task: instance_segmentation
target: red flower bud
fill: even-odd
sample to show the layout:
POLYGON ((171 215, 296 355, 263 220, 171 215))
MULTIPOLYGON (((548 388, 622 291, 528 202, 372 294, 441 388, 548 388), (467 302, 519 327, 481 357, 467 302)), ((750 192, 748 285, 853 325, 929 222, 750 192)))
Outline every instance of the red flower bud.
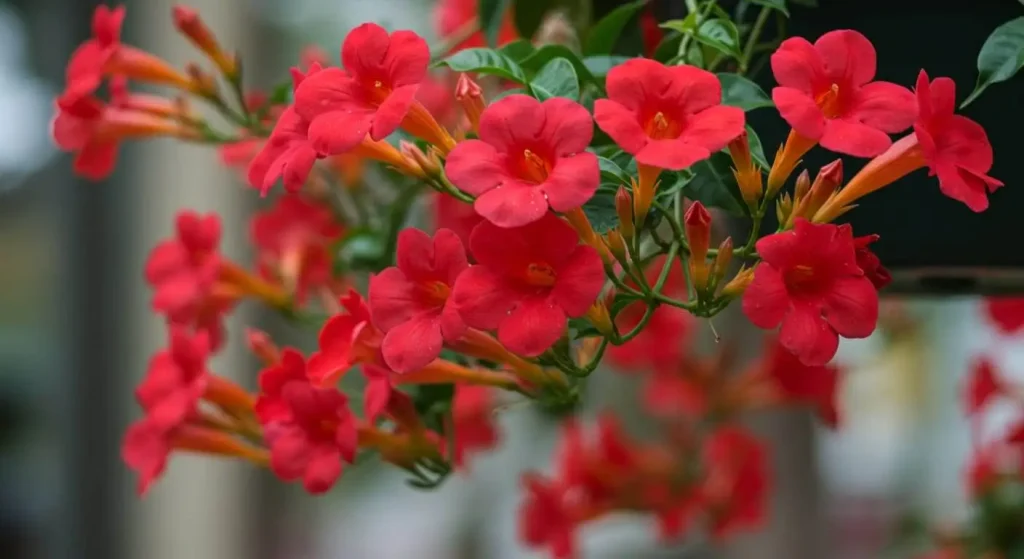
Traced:
POLYGON ((706 260, 710 242, 710 236, 711 216, 704 206, 699 201, 692 204, 684 216, 684 226, 686 235, 690 248, 690 267, 693 284, 696 289, 701 290, 706 287, 708 278, 708 270, 706 260))
POLYGON ((175 26, 179 32, 186 36, 194 45, 212 60, 230 80, 238 77, 238 66, 236 58, 232 55, 225 53, 217 41, 213 33, 206 25, 195 10, 185 6, 178 5, 173 8, 173 18, 175 26))
POLYGON ((624 188, 620 186, 615 197, 615 204, 616 210, 620 224, 620 233, 625 240, 631 241, 635 233, 635 227, 633 219, 632 202, 629 195, 624 188))
POLYGON ((461 104, 466 115, 469 120, 473 132, 479 133, 479 122, 486 105, 481 87, 466 74, 461 74, 458 80, 455 91, 455 98, 461 104))

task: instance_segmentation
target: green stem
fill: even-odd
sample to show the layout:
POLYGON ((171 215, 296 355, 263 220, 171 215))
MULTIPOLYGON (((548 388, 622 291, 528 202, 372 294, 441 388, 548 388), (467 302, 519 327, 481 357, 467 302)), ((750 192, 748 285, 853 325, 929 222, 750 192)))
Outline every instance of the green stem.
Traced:
POLYGON ((752 56, 761 34, 770 16, 771 8, 763 7, 757 17, 750 33, 740 61, 739 73, 742 74, 746 73, 752 56))

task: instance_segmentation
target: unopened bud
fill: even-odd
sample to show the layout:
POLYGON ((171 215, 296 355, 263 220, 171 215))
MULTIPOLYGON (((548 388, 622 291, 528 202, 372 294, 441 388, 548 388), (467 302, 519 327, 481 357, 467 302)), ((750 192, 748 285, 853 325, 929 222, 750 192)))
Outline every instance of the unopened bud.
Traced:
POLYGON ((190 90, 203 97, 214 98, 218 97, 218 88, 217 83, 214 77, 200 68, 196 63, 188 63, 186 66, 186 73, 191 84, 190 90))
POLYGON ((612 229, 606 233, 606 243, 611 253, 618 261, 624 265, 628 262, 627 257, 627 248, 623 236, 618 230, 612 229))
POLYGON ((684 217, 684 227, 687 240, 689 244, 690 256, 689 263, 693 285, 698 291, 702 290, 707 286, 708 276, 708 270, 706 260, 710 242, 711 216, 701 202, 696 201, 687 210, 684 217))
POLYGON ((176 28, 217 65, 221 72, 230 79, 236 78, 238 74, 238 66, 236 57, 223 51, 213 33, 202 20, 195 10, 185 6, 178 5, 173 8, 173 19, 176 28))
POLYGON ((455 98, 461 105, 466 116, 470 123, 472 132, 479 133, 479 124, 481 115, 485 108, 486 104, 483 95, 482 88, 466 74, 461 74, 458 80, 455 91, 455 98))
POLYGON ((800 206, 799 215, 809 219, 818 211, 833 194, 843 181, 843 164, 840 158, 821 168, 815 180, 805 201, 800 206))
POLYGON ((722 296, 733 297, 741 295, 753 280, 754 276, 754 268, 745 268, 740 270, 734 278, 723 287, 722 296))
POLYGON ((635 234, 635 227, 633 219, 632 202, 628 193, 624 188, 620 186, 615 197, 615 206, 620 225, 620 231, 623 238, 627 241, 632 241, 635 234))
POLYGON ((399 141, 399 150, 406 164, 405 168, 402 170, 413 176, 423 177, 432 176, 437 176, 440 172, 440 164, 439 159, 436 163, 414 143, 403 140, 399 141))
POLYGON ((810 189, 811 183, 808 172, 807 170, 803 170, 798 177, 796 181, 793 200, 797 202, 806 196, 810 189))
POLYGON ((792 200, 788 194, 782 194, 776 202, 776 216, 779 224, 785 224, 787 221, 792 211, 792 200))
POLYGON ((247 344, 251 352, 255 355, 266 365, 272 365, 280 361, 280 350, 267 333, 261 330, 253 328, 247 328, 245 332, 247 344))
POLYGON ((720 282, 724 277, 732 260, 734 249, 731 237, 727 237, 719 246, 717 254, 713 263, 712 271, 712 275, 714 283, 720 282))
POLYGON ((609 312, 604 303, 599 300, 590 306, 586 314, 587 318, 603 336, 609 337, 614 335, 614 327, 611 320, 609 312))
POLYGON ((751 209, 756 208, 763 194, 762 177, 761 171, 753 161, 750 150, 748 136, 745 132, 728 144, 729 151, 734 165, 733 173, 744 200, 751 209))

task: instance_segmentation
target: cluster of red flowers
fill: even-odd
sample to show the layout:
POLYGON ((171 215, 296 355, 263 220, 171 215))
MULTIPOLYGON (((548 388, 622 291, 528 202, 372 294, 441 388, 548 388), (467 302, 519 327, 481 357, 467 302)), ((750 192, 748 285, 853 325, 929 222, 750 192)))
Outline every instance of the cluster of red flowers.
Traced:
MULTIPOLYGON (((280 181, 286 190, 251 220, 251 240, 258 250, 254 272, 220 255, 218 217, 180 213, 175 237, 155 247, 145 268, 154 290, 153 308, 169 325, 171 344, 154 358, 137 398, 146 413, 124 440, 125 461, 141 474, 142 491, 161 473, 172 448, 246 458, 315 494, 327 491, 363 450, 409 472, 417 486, 432 487, 474 451, 499 442, 491 417, 499 390, 553 407, 570 406, 605 354, 620 368, 643 372, 645 408, 665 422, 665 439, 655 443, 628 442, 611 416, 602 416, 597 444, 587 443, 575 421, 566 425, 558 473, 552 480, 529 473, 521 523, 524 541, 564 557, 573 555, 573 528, 616 510, 656 514, 664 537, 677 537, 699 518, 716 537, 760 523, 768 490, 767 449, 736 420, 744 412, 765 407, 808 406, 834 427, 838 370, 830 365, 840 339, 870 336, 878 320, 878 293, 891 279, 869 247, 878 235, 855 237, 850 226, 831 224, 860 198, 921 167, 938 176, 941 191, 980 212, 999 182, 987 176, 993 153, 981 126, 953 113, 953 82, 921 73, 915 91, 875 80, 875 52, 868 39, 853 30, 831 31, 814 42, 788 38, 771 57, 775 106, 793 129, 764 178, 742 108, 724 105, 720 78, 705 69, 635 57, 611 68, 594 103, 522 89, 487 103, 485 78, 430 75, 431 51, 422 36, 367 23, 354 28, 343 41, 339 68, 311 50, 274 96, 244 89, 237 57, 225 52, 193 10, 175 8, 174 24, 214 65, 234 96, 224 96, 216 78, 193 63, 184 72, 119 40, 124 10, 101 7, 95 12, 93 36, 72 55, 52 130, 58 146, 76 153, 75 169, 89 178, 110 174, 118 141, 166 135, 218 144, 225 164, 242 168, 248 184, 266 197, 280 181), (248 345, 263 362, 256 395, 207 371, 206 358, 224 344, 223 316, 244 300, 256 300, 304 322, 325 310, 315 352, 278 347, 264 333, 249 331, 248 345), (730 237, 711 249, 713 215, 701 201, 684 202, 685 189, 670 202, 663 187, 721 152, 730 154, 737 186, 755 224, 748 242, 735 248, 730 237), (740 297, 745 315, 760 328, 779 329, 759 361, 731 375, 732 351, 697 358, 688 349, 697 316, 711 317, 740 297), (365 299, 342 247, 381 224, 360 214, 380 199, 362 180, 366 161, 381 162, 407 182, 395 190, 380 249, 359 264, 370 273, 365 299), (873 159, 843 187, 842 161, 799 175, 792 194, 780 192, 804 155, 816 145, 841 154, 873 159), (434 190, 438 225, 432 234, 407 226, 405 208, 423 185, 434 190), (590 213, 609 172, 616 176, 613 225, 597 227, 590 213), (189 95, 210 104, 234 125, 230 135, 218 131, 188 104, 189 95), (181 94, 173 100, 127 92, 128 81, 170 86, 181 94), (338 386, 356 368, 366 387, 358 399, 338 386), (779 230, 760 238, 761 218, 775 200, 779 230), (595 150, 595 122, 623 167, 595 150), (894 143, 888 134, 914 130, 894 143), (733 259, 744 264, 731 278, 733 259)), ((449 51, 483 46, 473 1, 444 1, 437 18, 449 51)), ((500 44, 517 38, 509 18, 497 34, 500 44)), ((645 38, 656 37, 644 12, 645 38)))

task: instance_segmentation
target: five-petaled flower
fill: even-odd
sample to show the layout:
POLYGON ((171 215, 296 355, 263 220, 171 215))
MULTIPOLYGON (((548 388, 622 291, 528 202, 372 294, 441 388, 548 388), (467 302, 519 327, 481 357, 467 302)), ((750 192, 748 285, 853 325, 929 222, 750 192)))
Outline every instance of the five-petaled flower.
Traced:
POLYGON ((767 452, 761 442, 748 432, 738 427, 724 426, 714 431, 704 444, 703 453, 706 475, 701 491, 703 503, 712 519, 711 530, 715 537, 722 538, 737 530, 760 525, 765 517, 769 485, 767 452))
POLYGON ((766 343, 766 355, 762 365, 764 373, 773 381, 777 397, 782 401, 809 405, 826 425, 832 428, 837 427, 840 419, 836 398, 836 394, 839 378, 839 369, 833 364, 809 366, 804 364, 792 353, 773 338, 766 343))
POLYGON ((482 217, 501 227, 518 227, 538 220, 551 209, 561 213, 578 208, 593 196, 601 182, 597 156, 585 150, 592 138, 592 118, 585 108, 566 98, 553 98, 543 102, 524 95, 511 95, 485 108, 480 120, 480 139, 460 142, 450 154, 445 165, 445 172, 455 186, 478 197, 473 206, 482 217))
POLYGON ((121 6, 112 9, 105 5, 98 5, 93 13, 91 24, 92 36, 78 47, 72 55, 66 70, 67 89, 81 93, 90 93, 96 90, 100 85, 107 62, 116 52, 120 46, 121 29, 126 12, 125 7, 121 6))
POLYGON ((763 261, 755 267, 753 280, 745 291, 742 303, 744 313, 756 325, 762 328, 773 328, 781 324, 780 343, 807 365, 824 365, 836 354, 839 336, 859 339, 868 336, 875 328, 878 316, 878 292, 858 265, 851 231, 832 224, 813 224, 801 218, 796 220, 795 229, 761 238, 755 246, 763 261))
POLYGON ((384 334, 371 323, 370 309, 359 293, 352 289, 339 300, 345 312, 335 315, 324 324, 318 339, 319 350, 310 356, 308 367, 308 375, 311 381, 320 386, 330 386, 356 364, 365 363, 381 364, 381 347, 384 334))
POLYGON ((901 132, 913 124, 917 111, 912 93, 904 87, 884 81, 873 81, 876 71, 876 53, 870 41, 860 33, 850 30, 836 30, 824 34, 813 44, 801 37, 793 37, 785 40, 771 57, 771 66, 779 86, 773 89, 772 97, 782 116, 797 134, 809 141, 808 150, 816 141, 829 150, 858 157, 872 157, 885 151, 892 143, 888 134, 901 132))
POLYGON ((580 244, 575 230, 556 215, 547 212, 540 220, 518 228, 505 229, 485 221, 474 229, 470 239, 470 251, 478 263, 460 274, 452 293, 456 307, 468 325, 477 328, 498 330, 498 339, 511 351, 528 356, 539 355, 552 346, 565 331, 567 318, 583 316, 599 294, 605 282, 602 260, 594 248, 580 244))
POLYGON ((195 409, 206 390, 208 378, 205 364, 211 350, 208 336, 203 332, 191 336, 184 328, 172 326, 170 330, 170 342, 167 349, 159 352, 152 357, 145 378, 135 391, 135 397, 151 422, 164 429, 169 429, 185 420, 195 409))
POLYGON ((455 233, 445 229, 438 230, 432 239, 424 232, 414 228, 407 228, 398 235, 395 267, 389 267, 371 277, 368 295, 369 305, 373 323, 385 334, 381 348, 384 362, 397 373, 406 373, 420 369, 438 357, 444 341, 456 342, 467 328, 449 296, 456 279, 468 266, 464 247, 455 233))

